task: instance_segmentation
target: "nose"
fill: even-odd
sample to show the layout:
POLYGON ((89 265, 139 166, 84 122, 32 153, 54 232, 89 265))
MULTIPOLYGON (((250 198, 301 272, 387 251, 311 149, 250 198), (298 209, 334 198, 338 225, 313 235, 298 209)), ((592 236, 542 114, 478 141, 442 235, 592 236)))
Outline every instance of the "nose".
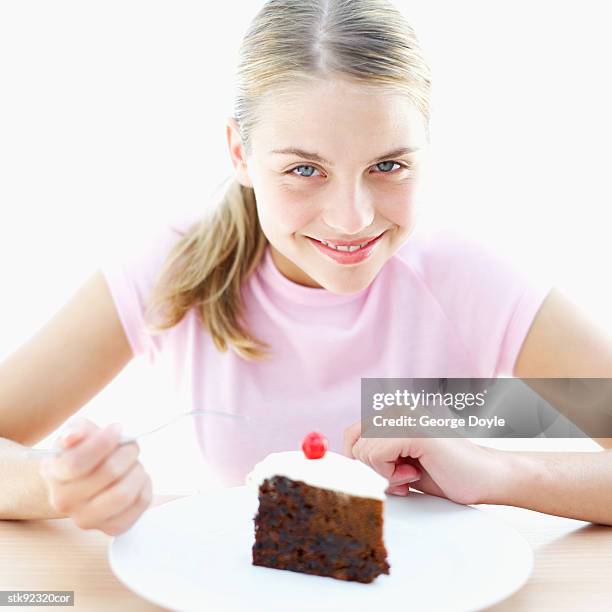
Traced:
POLYGON ((357 234, 372 224, 375 216, 375 209, 372 195, 364 187, 354 186, 347 189, 340 190, 330 195, 330 203, 324 208, 322 216, 324 223, 338 234, 342 234, 347 236, 357 234))

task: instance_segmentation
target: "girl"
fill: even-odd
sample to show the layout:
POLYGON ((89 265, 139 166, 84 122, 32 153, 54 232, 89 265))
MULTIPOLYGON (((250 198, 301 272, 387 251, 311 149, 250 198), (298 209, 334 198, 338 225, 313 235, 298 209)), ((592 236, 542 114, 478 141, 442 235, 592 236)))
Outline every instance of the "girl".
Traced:
POLYGON ((429 137, 430 74, 412 29, 387 0, 270 0, 247 30, 241 49, 234 114, 227 124, 227 140, 235 177, 213 214, 169 229, 143 254, 97 271, 68 304, 34 337, 0 367, 0 416, 2 487, 1 518, 72 517, 78 526, 117 535, 131 526, 151 502, 151 482, 138 460, 138 445, 117 446, 121 433, 113 426, 102 429, 87 421, 75 422, 60 440, 61 456, 38 463, 24 459, 26 449, 53 431, 103 387, 135 356, 171 354, 182 383, 188 385, 193 406, 251 415, 270 428, 245 437, 233 419, 195 422, 203 454, 228 484, 241 484, 247 470, 265 453, 294 445, 313 427, 326 432, 332 447, 365 462, 390 479, 390 492, 405 494, 410 481, 416 488, 463 503, 506 503, 612 525, 612 451, 580 454, 508 453, 482 447, 465 440, 364 440, 358 435, 361 377, 529 377, 608 376, 612 373, 612 349, 557 291, 531 284, 504 262, 450 235, 418 236, 414 232, 429 137))

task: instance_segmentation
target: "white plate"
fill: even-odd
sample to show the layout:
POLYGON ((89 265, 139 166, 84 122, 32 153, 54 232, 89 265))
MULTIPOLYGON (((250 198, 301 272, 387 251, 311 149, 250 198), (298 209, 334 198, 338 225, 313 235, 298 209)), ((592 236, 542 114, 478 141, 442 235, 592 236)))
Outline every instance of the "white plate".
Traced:
POLYGON ((419 610, 477 610, 506 598, 527 580, 533 565, 532 551, 526 541, 514 530, 484 512, 436 497, 413 492, 407 497, 388 496, 385 506, 385 539, 391 571, 389 576, 381 575, 371 584, 362 584, 251 565, 251 548, 254 541, 253 517, 257 507, 257 495, 246 487, 234 487, 211 493, 178 499, 147 511, 132 528, 112 541, 109 552, 110 565, 116 576, 130 589, 154 603, 175 610, 192 610, 270 612, 338 610, 364 611, 404 609, 419 610))

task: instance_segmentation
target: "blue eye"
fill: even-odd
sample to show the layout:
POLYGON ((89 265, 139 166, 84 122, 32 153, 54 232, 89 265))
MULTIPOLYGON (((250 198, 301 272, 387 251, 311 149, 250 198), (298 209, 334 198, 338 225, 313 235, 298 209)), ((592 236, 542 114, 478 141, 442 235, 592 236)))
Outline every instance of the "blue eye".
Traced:
POLYGON ((297 175, 303 177, 307 178, 311 177, 316 169, 312 166, 306 165, 300 165, 291 170, 290 173, 295 173, 295 171, 299 171, 301 169, 306 169, 310 171, 303 174, 298 172, 297 175))
POLYGON ((377 168, 383 173, 388 173, 393 170, 393 166, 395 165, 399 166, 401 165, 396 162, 392 161, 384 161, 377 164, 376 165, 377 168))

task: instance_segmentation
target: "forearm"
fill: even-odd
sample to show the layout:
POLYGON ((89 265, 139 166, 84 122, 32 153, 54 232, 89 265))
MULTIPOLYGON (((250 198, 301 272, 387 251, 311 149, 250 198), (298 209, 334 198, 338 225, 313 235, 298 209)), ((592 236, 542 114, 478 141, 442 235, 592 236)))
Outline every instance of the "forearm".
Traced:
POLYGON ((27 448, 6 438, 0 438, 0 519, 40 519, 61 518, 65 516, 53 509, 50 503, 45 483, 42 477, 38 472, 38 461, 26 457, 27 448))
POLYGON ((526 508, 549 514, 582 520, 612 526, 612 450, 593 452, 546 452, 506 451, 494 449, 488 449, 499 458, 500 476, 490 495, 483 503, 508 505, 526 508))

